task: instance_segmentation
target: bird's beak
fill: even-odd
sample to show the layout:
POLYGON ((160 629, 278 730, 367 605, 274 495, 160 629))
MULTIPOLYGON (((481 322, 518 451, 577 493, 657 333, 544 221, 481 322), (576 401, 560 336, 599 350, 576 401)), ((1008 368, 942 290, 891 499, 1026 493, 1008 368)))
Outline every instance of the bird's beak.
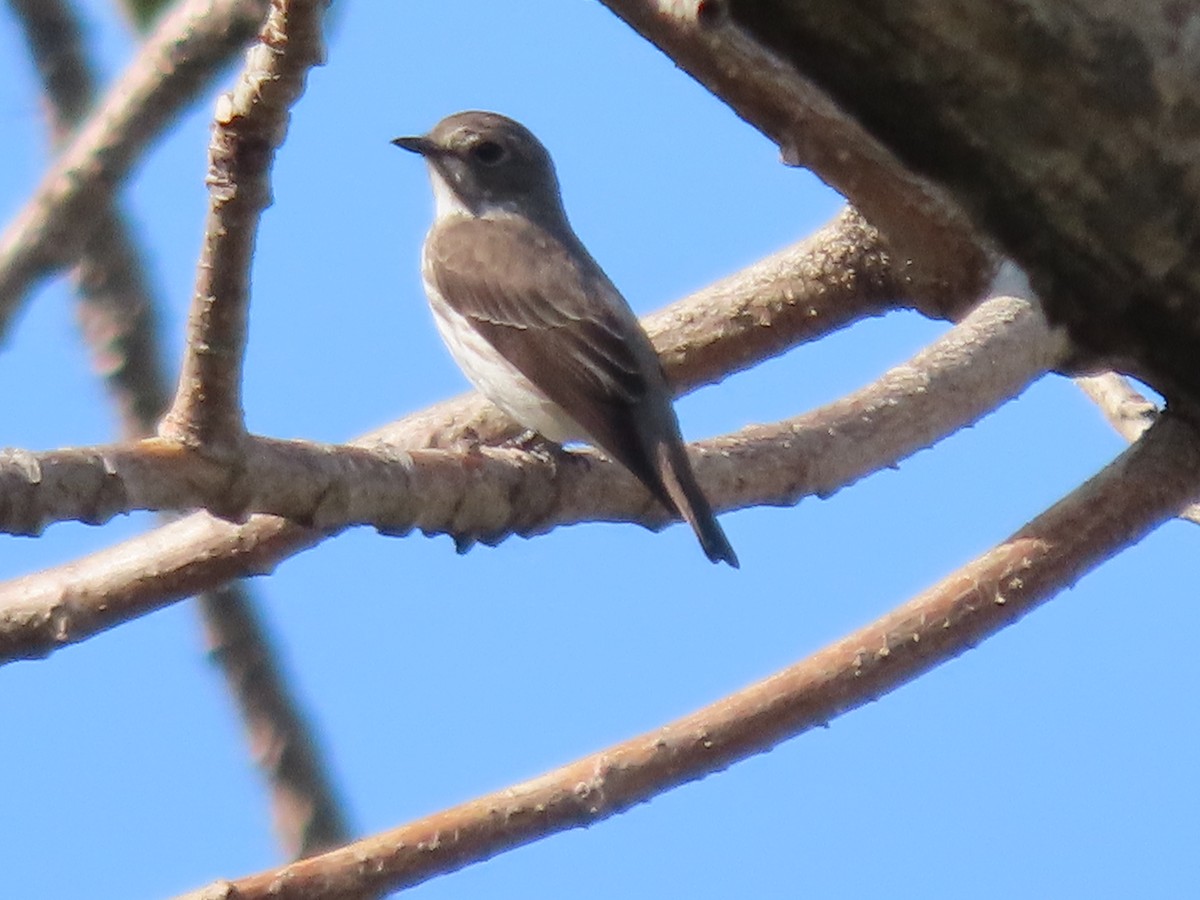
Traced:
POLYGON ((430 140, 426 137, 422 136, 414 137, 399 137, 391 141, 392 144, 405 150, 425 156, 433 155, 437 151, 437 146, 430 140))

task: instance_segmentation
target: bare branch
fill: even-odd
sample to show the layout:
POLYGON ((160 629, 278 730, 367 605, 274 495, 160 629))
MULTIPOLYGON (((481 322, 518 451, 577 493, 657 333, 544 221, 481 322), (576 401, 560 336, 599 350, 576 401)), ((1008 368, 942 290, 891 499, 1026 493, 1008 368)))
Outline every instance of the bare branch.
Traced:
POLYGON ((1189 37, 1196 10, 1190 5, 1099 0, 1084 4, 1036 0, 1004 0, 948 15, 944 0, 917 0, 889 5, 779 0, 718 0, 729 30, 739 31, 782 69, 804 74, 914 172, 941 186, 967 214, 1027 271, 1052 322, 1065 324, 1084 363, 1134 374, 1174 402, 1200 403, 1200 256, 1195 251, 1200 228, 1200 131, 1190 124, 1200 99, 1200 59, 1189 37))
MULTIPOLYGON (((120 411, 122 433, 129 438, 149 435, 166 405, 166 386, 156 332, 157 308, 145 276, 145 268, 127 222, 114 201, 97 209, 99 224, 94 234, 85 242, 75 270, 79 300, 78 315, 96 367, 120 411)), ((63 0, 9 0, 24 31, 44 86, 54 141, 59 144, 73 131, 91 107, 95 84, 84 54, 79 24, 63 0)))
POLYGON ((219 882, 180 900, 223 897, 244 900, 334 900, 411 886, 561 830, 588 825, 628 809, 678 785, 709 775, 878 698, 970 648, 1040 605, 1104 560, 1141 539, 1200 491, 1200 435, 1184 420, 1164 419, 1104 470, 1003 543, 882 618, 773 676, 672 723, 533 779, 314 858, 231 882, 219 882))
POLYGON ((820 338, 856 321, 908 305, 910 285, 882 235, 850 207, 846 207, 813 235, 648 317, 643 323, 653 339, 678 393, 685 393, 750 367, 802 343, 820 338))
POLYGON ((309 69, 323 60, 321 30, 326 0, 273 0, 271 10, 234 91, 220 98, 209 153, 209 210, 188 326, 187 347, 174 404, 158 428, 161 436, 214 457, 235 457, 244 433, 241 388, 249 299, 249 277, 259 217, 270 201, 270 170, 275 151, 286 135, 290 106, 301 96, 309 69))
POLYGON ((16 309, 36 279, 74 262, 93 230, 104 223, 103 210, 111 204, 112 193, 150 141, 164 129, 179 111, 205 89, 220 67, 250 39, 266 14, 267 0, 187 0, 165 18, 143 46, 141 52, 68 145, 24 208, 0 236, 0 333, 4 332, 16 309))
POLYGON ((346 843, 351 836, 312 732, 291 695, 259 615, 239 585, 233 585, 206 592, 198 598, 210 650, 225 677, 247 733, 253 758, 269 783, 274 824, 288 858, 302 858, 346 843))
POLYGON ((280 559, 319 542, 324 535, 268 516, 254 520, 254 542, 238 549, 237 526, 204 516, 194 515, 160 527, 126 543, 62 566, 9 581, 0 601, 0 661, 46 656, 55 649, 244 575, 267 573, 280 559), (231 542, 219 544, 228 552, 220 558, 203 556, 203 548, 214 539, 214 532, 231 542), (136 586, 135 568, 142 577, 154 573, 148 581, 136 586))
POLYGON ((906 169, 892 153, 795 70, 734 28, 724 10, 724 1, 682 3, 672 0, 601 0, 611 10, 781 148, 785 163, 811 167, 852 202, 891 242, 910 282, 904 293, 927 315, 957 319, 980 293, 994 272, 995 264, 971 224, 944 194, 906 169))
MULTIPOLYGON (((11 450, 0 455, 0 531, 37 535, 46 524, 71 518, 95 524, 134 510, 175 511, 201 507, 227 519, 265 512, 328 531, 368 523, 389 533, 404 533, 415 527, 429 533, 450 533, 461 541, 493 541, 512 532, 528 534, 560 523, 594 518, 639 521, 654 528, 664 523, 662 508, 635 501, 634 479, 594 454, 576 454, 573 464, 554 477, 554 464, 523 451, 493 449, 456 452, 417 450, 401 454, 371 438, 345 447, 246 436, 241 454, 231 466, 163 440, 41 453, 11 450), (595 477, 601 482, 575 497, 592 499, 594 513, 573 505, 561 520, 563 493, 573 496, 573 485, 595 477)), ((899 459, 945 434, 944 423, 962 424, 980 415, 977 398, 994 396, 977 384, 967 391, 968 380, 995 379, 995 370, 959 373, 959 398, 966 395, 968 410, 951 394, 941 408, 929 407, 927 385, 965 349, 978 353, 977 343, 1005 341, 1011 323, 1023 320, 1027 332, 1038 318, 1025 301, 993 300, 908 365, 892 371, 873 386, 827 407, 826 418, 850 420, 839 426, 837 440, 851 440, 834 455, 841 460, 857 459, 857 421, 875 429, 880 393, 887 394, 883 414, 893 420, 886 453, 899 459)), ((732 491, 721 507, 791 502, 808 491, 825 496, 844 480, 779 478, 782 471, 815 471, 810 458, 822 458, 821 447, 796 458, 799 442, 791 432, 806 428, 805 416, 778 425, 751 427, 736 435, 701 445, 700 475, 708 484, 728 482, 732 491), (769 456, 777 448, 781 459, 771 466, 769 456), (762 464, 750 475, 745 467, 753 461, 762 464)), ((1052 340, 1026 346, 1010 388, 1021 390, 1032 372, 1053 362, 1052 340)))
MULTIPOLYGON (((772 426, 759 426, 693 447, 697 472, 716 508, 793 503, 805 495, 827 496, 869 473, 901 459, 972 422, 1017 393, 1059 360, 1065 347, 1026 301, 998 298, 985 303, 942 338, 871 385, 821 409, 772 426)), ((315 486, 306 467, 320 454, 312 445, 270 441, 292 491, 272 501, 307 510, 316 526, 331 530, 351 521, 371 521, 389 534, 415 527, 494 542, 512 531, 526 536, 580 520, 635 521, 653 528, 665 524, 664 513, 626 471, 594 454, 577 454, 569 465, 558 467, 518 450, 478 450, 463 467, 460 455, 380 446, 377 433, 338 453, 341 459, 324 466, 315 486)), ((0 585, 0 661, 39 655, 237 575, 264 572, 284 557, 319 542, 322 532, 257 515, 240 527, 199 514, 69 565, 0 585)), ((203 462, 181 484, 171 481, 164 489, 186 494, 189 482, 218 484, 224 474, 215 463, 203 462)), ((235 490, 252 497, 257 486, 234 481, 235 490)), ((130 458, 128 466, 157 465, 151 460, 130 458)), ((418 420, 418 434, 427 435, 427 420, 418 420)), ((98 474, 106 467, 101 459, 90 468, 98 474)))
MULTIPOLYGON (((243 584, 235 583, 202 594, 196 599, 209 646, 220 667, 250 739, 252 752, 268 783, 277 832, 289 858, 299 858, 346 843, 350 838, 316 743, 288 689, 252 598, 243 584)), ((168 401, 155 322, 157 305, 146 281, 144 265, 126 219, 113 207, 102 213, 106 220, 86 243, 76 269, 80 320, 94 363, 119 411, 123 435, 134 439, 151 434, 168 401)), ((9 0, 24 30, 42 78, 56 139, 62 140, 88 111, 94 91, 92 75, 83 51, 79 25, 64 0, 9 0)))
POLYGON ((18 23, 22 28, 49 102, 48 111, 55 140, 59 141, 82 119, 92 105, 94 89, 88 66, 84 62, 79 24, 64 2, 43 2, 39 0, 7 0, 18 23))
POLYGON ((75 270, 79 301, 76 312, 84 339, 91 351, 94 368, 103 378, 110 397, 117 409, 123 434, 130 438, 153 434, 154 426, 167 407, 167 380, 158 336, 159 308, 151 293, 141 255, 125 217, 115 206, 98 214, 102 226, 87 240, 75 270))
MULTIPOLYGON (((200 516, 164 528, 135 547, 115 548, 111 557, 100 557, 11 583, 8 598, 23 601, 0 612, 0 644, 7 642, 8 658, 45 655, 62 643, 72 642, 244 573, 269 570, 277 560, 317 543, 323 535, 276 519, 260 518, 249 524, 244 538, 231 526, 200 516), (160 575, 135 587, 122 580, 134 573, 154 570, 160 575), (239 545, 251 551, 242 555, 239 545)), ((854 307, 858 284, 888 283, 886 254, 872 253, 859 258, 866 269, 856 276, 839 270, 849 258, 835 248, 852 243, 862 224, 853 213, 837 216, 829 227, 762 264, 758 264, 652 318, 650 327, 677 387, 693 387, 676 373, 687 371, 695 381, 720 378, 720 368, 696 362, 686 348, 695 348, 695 355, 723 357, 733 366, 742 366, 757 353, 785 349, 779 338, 791 328, 797 329, 794 341, 818 337, 811 324, 835 326, 843 320, 838 307, 854 307), (724 330, 726 340, 740 344, 741 350, 730 353, 703 337, 709 322, 724 330), (712 304, 717 297, 742 311, 736 317, 712 304), (744 329, 728 329, 727 319, 747 324, 744 329), (736 284, 746 288, 746 297, 730 291, 736 284), (787 314, 792 309, 814 312, 809 316, 787 314), (693 301, 703 315, 689 313, 693 301)), ((368 436, 375 441, 416 448, 457 446, 466 440, 493 439, 512 432, 513 424, 475 394, 437 405, 368 436)))
MULTIPOLYGON (((1124 376, 1110 372, 1092 376, 1082 376, 1075 379, 1076 383, 1097 405, 1115 430, 1130 442, 1137 440, 1160 416, 1159 408, 1135 389, 1124 376)), ((1179 517, 1200 525, 1200 503, 1192 503, 1179 513, 1179 517)))
POLYGON ((1136 440, 1158 419, 1159 411, 1155 404, 1151 402, 1134 389, 1127 379, 1122 376, 1110 372, 1097 375, 1077 377, 1075 382, 1097 405, 1105 417, 1119 434, 1131 443, 1136 440))

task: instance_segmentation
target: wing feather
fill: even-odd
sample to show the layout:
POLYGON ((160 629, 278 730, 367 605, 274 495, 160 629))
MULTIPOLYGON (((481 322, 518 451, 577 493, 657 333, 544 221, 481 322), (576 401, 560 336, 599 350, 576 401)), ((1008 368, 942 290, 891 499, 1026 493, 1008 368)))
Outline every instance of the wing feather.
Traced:
POLYGON ((425 244, 425 277, 456 312, 472 321, 483 338, 584 429, 592 441, 632 471, 669 509, 674 507, 655 459, 657 442, 668 437, 660 429, 678 430, 658 356, 625 300, 572 234, 562 241, 534 223, 519 217, 469 218, 440 223, 425 244), (661 424, 648 431, 647 416, 661 424))
POLYGON ((439 226, 426 244, 426 276, 455 311, 471 320, 490 343, 555 402, 573 415, 591 406, 627 406, 639 403, 647 394, 647 349, 656 364, 652 348, 621 295, 587 254, 558 240, 538 226, 519 218, 465 219, 439 226))

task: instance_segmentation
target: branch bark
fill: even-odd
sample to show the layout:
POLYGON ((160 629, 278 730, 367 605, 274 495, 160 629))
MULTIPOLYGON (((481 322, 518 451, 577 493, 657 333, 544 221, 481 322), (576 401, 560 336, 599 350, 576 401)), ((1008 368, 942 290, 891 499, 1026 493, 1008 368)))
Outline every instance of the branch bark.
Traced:
POLYGON ((1195 40, 1200 14, 1192 5, 1172 3, 1131 4, 1118 0, 1069 5, 1048 0, 1000 0, 987 5, 929 0, 892 4, 721 0, 732 26, 784 67, 811 79, 911 171, 944 189, 967 214, 1025 268, 1052 321, 1065 323, 1080 350, 1079 364, 1133 373, 1175 402, 1200 403, 1200 211, 1200 59, 1195 40))
MULTIPOLYGON (((763 503, 790 504, 807 495, 825 497, 869 473, 901 459, 972 422, 1021 391, 1060 359, 1065 345, 1026 301, 999 297, 984 304, 941 339, 870 386, 821 409, 772 426, 754 426, 730 437, 706 442, 694 449, 697 472, 716 509, 763 503)), ((353 520, 371 520, 389 534, 417 527, 493 542, 510 533, 528 535, 584 520, 633 521, 660 528, 665 514, 627 472, 593 453, 578 454, 570 465, 557 467, 521 451, 494 449, 476 452, 465 467, 462 455, 378 447, 379 434, 368 436, 314 488, 298 465, 287 480, 309 500, 314 523, 329 530, 353 520), (337 466, 356 468, 353 478, 337 479, 337 466)), ((273 517, 255 516, 239 527, 199 514, 69 565, 0 585, 0 661, 41 655, 237 575, 263 573, 284 557, 319 542, 325 534, 273 517)), ((427 436, 428 418, 418 417, 415 435, 427 436)), ((297 452, 309 457, 319 452, 307 447, 297 452)), ((403 434, 403 428, 391 428, 392 439, 403 434)))
POLYGON ((602 0, 603 4, 781 148, 783 160, 790 165, 805 165, 817 172, 888 236, 907 283, 904 293, 924 314, 941 318, 959 318, 975 302, 993 276, 998 263, 970 222, 941 189, 909 172, 889 149, 838 107, 800 73, 732 24, 721 3, 710 0, 602 0))
MULTIPOLYGON (((346 843, 351 838, 313 734, 291 694, 252 597, 242 583, 232 583, 196 597, 206 639, 243 721, 255 760, 268 783, 277 834, 289 858, 299 858, 346 843)), ((86 243, 75 270, 80 324, 93 361, 118 411, 123 436, 132 440, 152 434, 169 398, 156 325, 158 305, 150 289, 140 251, 129 224, 115 202, 101 213, 101 226, 86 243)), ((10 0, 40 73, 56 142, 63 140, 85 116, 94 100, 94 79, 84 52, 80 25, 64 0, 10 0)))
POLYGON ((878 698, 970 648, 1040 605, 1104 560, 1141 539, 1200 492, 1200 434, 1187 422, 1166 417, 1106 469, 998 546, 882 618, 767 679, 674 722, 533 779, 314 858, 231 882, 218 882, 179 900, 289 900, 337 900, 408 887, 550 834, 606 819, 679 784, 702 778, 878 698))
POLYGON ((286 135, 290 106, 302 95, 309 68, 323 61, 322 28, 327 0, 273 0, 270 12, 234 91, 220 97, 209 155, 209 209, 188 326, 187 345, 174 404, 158 428, 160 436, 215 458, 237 459, 245 432, 241 402, 242 370, 246 340, 250 272, 259 217, 270 201, 270 170, 276 150, 286 135))
POLYGON ((206 88, 218 70, 253 36, 266 14, 268 0, 187 0, 165 18, 131 64, 71 140, 23 209, 0 235, 0 334, 4 333, 18 307, 36 280, 73 263, 87 240, 104 221, 103 211, 112 205, 113 192, 146 147, 173 120, 176 114, 206 88))
MULTIPOLYGON (((1098 375, 1077 377, 1076 383, 1097 405, 1105 417, 1117 432, 1129 442, 1137 441, 1161 414, 1157 406, 1136 390, 1123 376, 1110 372, 1098 375)), ((1179 517, 1200 525, 1200 503, 1192 503, 1180 512, 1179 517)))

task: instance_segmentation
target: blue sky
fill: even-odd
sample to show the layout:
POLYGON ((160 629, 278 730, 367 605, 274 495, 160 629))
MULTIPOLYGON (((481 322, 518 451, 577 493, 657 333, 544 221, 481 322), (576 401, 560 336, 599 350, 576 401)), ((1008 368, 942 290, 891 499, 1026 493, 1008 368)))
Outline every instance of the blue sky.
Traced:
MULTIPOLYGON (((972 428, 827 500, 723 516, 743 569, 709 566, 683 526, 656 535, 630 525, 582 525, 457 556, 448 538, 386 538, 361 528, 291 560, 254 583, 359 833, 377 831, 515 782, 662 723, 768 674, 878 616, 1001 539, 1108 462, 1124 445, 1070 382, 1053 376, 972 428)), ((413 897, 839 897, 1184 896, 1199 876, 1200 795, 1195 774, 1195 526, 1173 522, 999 636, 896 693, 763 755, 591 828, 554 837, 412 890, 413 897)), ((343 5, 336 13, 327 66, 313 72, 274 172, 275 205, 264 215, 255 264, 245 403, 250 428, 276 436, 341 441, 467 388, 436 336, 420 290, 417 252, 433 208, 423 166, 387 143, 463 108, 495 109, 525 121, 554 153, 573 225, 636 309, 647 313, 806 235, 833 215, 841 201, 808 173, 783 167, 773 146, 596 3, 413 2, 343 5)), ((17 897, 157 898, 279 862, 261 786, 188 604, 181 604, 42 660, 0 670, 0 770, 8 773, 0 809, 0 851, 7 894, 17 897)), ((870 381, 946 329, 908 313, 863 323, 680 401, 683 431, 694 439, 796 414, 870 381)), ((114 420, 77 340, 69 291, 60 281, 37 292, 0 353, 0 444, 40 449, 112 440, 114 420)), ((164 342, 178 353, 201 234, 210 96, 140 164, 126 194, 165 304, 164 342)), ((24 48, 6 12, 0 15, 0 120, 6 132, 0 214, 11 217, 40 173, 47 141, 24 48)), ((121 540, 152 524, 140 514, 98 528, 57 524, 41 539, 0 539, 0 577, 12 577, 121 540)), ((111 76, 133 49, 123 25, 95 0, 84 4, 99 66, 111 76)))

